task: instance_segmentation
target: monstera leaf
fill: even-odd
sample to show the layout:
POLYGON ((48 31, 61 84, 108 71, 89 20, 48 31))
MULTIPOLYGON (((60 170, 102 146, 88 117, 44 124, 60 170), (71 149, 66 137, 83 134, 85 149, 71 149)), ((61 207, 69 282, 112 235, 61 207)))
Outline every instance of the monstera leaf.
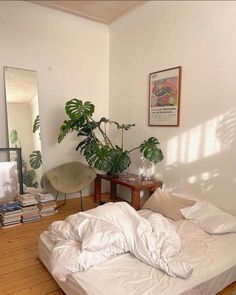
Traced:
POLYGON ((118 146, 116 146, 116 149, 111 150, 112 166, 110 172, 111 173, 117 173, 121 172, 125 170, 130 166, 131 162, 130 156, 128 151, 126 149, 125 151, 123 150, 118 146))
POLYGON ((78 131, 85 126, 86 126, 86 121, 84 117, 79 118, 81 119, 75 120, 65 120, 61 126, 60 128, 60 132, 58 136, 58 142, 60 143, 68 133, 74 130, 78 131))
POLYGON ((33 126, 33 133, 34 133, 41 128, 40 127, 39 115, 37 115, 34 121, 33 126))
POLYGON ((67 102, 65 108, 67 114, 70 118, 71 119, 78 119, 81 117, 90 117, 93 115, 94 111, 94 106, 91 102, 87 101, 83 103, 82 101, 75 98, 67 102))
POLYGON ((31 153, 30 156, 30 161, 29 159, 30 167, 33 169, 38 169, 42 164, 42 158, 41 151, 33 151, 32 155, 31 153))
POLYGON ((144 141, 145 142, 140 145, 140 150, 144 157, 152 162, 157 163, 164 159, 162 152, 157 146, 158 144, 159 146, 159 141, 154 137, 150 137, 149 139, 144 141))
POLYGON ((61 126, 60 128, 60 132, 58 136, 58 143, 59 143, 64 139, 68 132, 69 133, 72 129, 72 123, 71 119, 70 121, 65 120, 61 126))
POLYGON ((112 165, 110 149, 106 146, 100 145, 96 142, 94 141, 91 143, 86 145, 86 146, 84 150, 84 155, 89 165, 94 167, 98 169, 99 170, 108 171, 110 170, 112 165))
POLYGON ((86 136, 91 137, 91 136, 93 137, 92 131, 98 127, 99 123, 100 122, 91 121, 93 122, 86 122, 82 127, 81 125, 79 131, 78 136, 86 136))

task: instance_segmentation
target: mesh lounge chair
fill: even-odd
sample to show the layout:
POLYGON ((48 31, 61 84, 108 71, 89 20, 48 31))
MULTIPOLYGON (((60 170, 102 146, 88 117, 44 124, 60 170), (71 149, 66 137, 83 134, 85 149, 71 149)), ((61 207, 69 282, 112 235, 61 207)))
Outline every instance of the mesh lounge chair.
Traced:
POLYGON ((74 162, 65 163, 47 172, 45 176, 47 182, 57 191, 56 198, 57 201, 60 192, 61 193, 64 194, 64 203, 57 207, 58 208, 62 206, 66 203, 67 194, 76 193, 80 193, 80 199, 81 211, 83 211, 82 192, 96 177, 96 174, 93 168, 79 162, 74 161, 74 162))

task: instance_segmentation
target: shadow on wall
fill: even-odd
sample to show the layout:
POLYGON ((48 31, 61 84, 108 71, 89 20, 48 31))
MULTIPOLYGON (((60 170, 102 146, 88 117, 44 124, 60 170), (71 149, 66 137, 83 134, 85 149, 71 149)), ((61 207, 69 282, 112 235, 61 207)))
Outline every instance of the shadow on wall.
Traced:
POLYGON ((227 112, 215 118, 186 131, 185 132, 170 139, 167 143, 165 181, 166 187, 171 188, 176 191, 188 193, 194 193, 198 197, 206 199, 216 204, 222 208, 235 214, 235 208, 232 208, 233 204, 236 208, 236 166, 235 159, 236 137, 236 109, 227 112))

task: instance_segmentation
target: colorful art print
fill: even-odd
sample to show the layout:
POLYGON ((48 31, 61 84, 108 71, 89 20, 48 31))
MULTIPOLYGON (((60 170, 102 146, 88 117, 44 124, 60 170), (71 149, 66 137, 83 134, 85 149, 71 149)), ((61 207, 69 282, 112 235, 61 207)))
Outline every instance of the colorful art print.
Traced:
POLYGON ((182 67, 177 67, 155 72, 150 74, 149 81, 149 123, 148 121, 149 126, 179 126, 180 97, 181 68, 182 67))

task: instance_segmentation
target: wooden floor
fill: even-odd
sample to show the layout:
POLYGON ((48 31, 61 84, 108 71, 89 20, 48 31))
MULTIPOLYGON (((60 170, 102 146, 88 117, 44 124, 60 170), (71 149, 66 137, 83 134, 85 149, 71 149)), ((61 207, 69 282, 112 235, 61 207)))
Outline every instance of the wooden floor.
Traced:
MULTIPOLYGON (((56 220, 60 220, 64 219, 71 214, 78 212, 80 207, 78 199, 73 199, 68 201, 64 207, 60 208, 58 213, 49 217, 45 217, 38 221, 10 228, 0 229, 0 295, 64 295, 46 269, 37 258, 37 250, 38 238, 41 233, 48 228, 51 223, 56 220)), ((90 197, 84 197, 84 210, 90 209, 96 206, 90 197)), ((231 295, 234 289, 236 291, 236 283, 230 286, 218 294, 222 295, 231 295)), ((107 200, 109 196, 105 195, 102 199, 107 200)))

